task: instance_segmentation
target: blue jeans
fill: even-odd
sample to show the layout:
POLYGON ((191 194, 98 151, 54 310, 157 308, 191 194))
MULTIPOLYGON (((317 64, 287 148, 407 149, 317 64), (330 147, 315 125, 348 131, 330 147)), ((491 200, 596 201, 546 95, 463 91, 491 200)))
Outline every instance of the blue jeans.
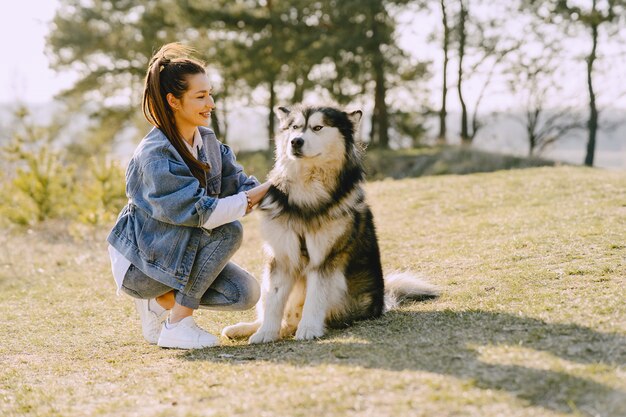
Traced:
MULTIPOLYGON (((188 281, 183 289, 175 293, 176 303, 193 309, 202 308, 218 310, 244 310, 253 307, 259 299, 260 293, 259 285, 254 277, 234 263, 229 261, 241 244, 243 232, 240 222, 236 221, 216 228, 202 236, 188 281)), ((173 290, 172 288, 149 277, 132 264, 124 277, 121 290, 132 297, 145 299, 154 298, 173 290)))

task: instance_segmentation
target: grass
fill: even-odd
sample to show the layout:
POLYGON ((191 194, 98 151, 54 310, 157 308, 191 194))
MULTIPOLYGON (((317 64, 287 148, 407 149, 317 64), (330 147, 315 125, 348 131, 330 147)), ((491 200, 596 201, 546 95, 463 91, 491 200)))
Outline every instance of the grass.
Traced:
MULTIPOLYGON (((193 351, 165 350, 144 343, 130 298, 116 297, 104 240, 107 230, 97 230, 80 241, 72 240, 63 225, 49 224, 26 233, 6 229, 0 237, 0 315, 0 416, 533 416, 624 416, 626 410, 626 177, 622 172, 562 167, 374 182, 367 184, 368 197, 375 215, 385 269, 410 269, 419 271, 443 288, 443 296, 433 301, 407 304, 378 320, 363 322, 345 330, 331 331, 325 339, 309 342, 284 341, 259 347, 225 340, 223 347, 193 351)), ((263 266, 257 216, 245 218, 246 241, 234 260, 258 276, 263 266)), ((232 313, 199 311, 198 323, 214 332, 239 320, 252 318, 253 311, 232 313)))

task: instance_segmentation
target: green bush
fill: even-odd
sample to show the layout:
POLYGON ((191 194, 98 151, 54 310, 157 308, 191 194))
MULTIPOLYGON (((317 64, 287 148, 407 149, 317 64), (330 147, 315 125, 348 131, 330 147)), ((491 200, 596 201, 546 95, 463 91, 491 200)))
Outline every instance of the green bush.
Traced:
POLYGON ((11 221, 18 224, 29 224, 41 222, 47 219, 59 218, 65 215, 66 204, 72 193, 74 186, 74 168, 64 160, 64 152, 55 145, 61 126, 57 125, 42 126, 34 124, 30 119, 28 111, 21 107, 15 114, 16 122, 8 137, 8 142, 2 149, 3 162, 6 178, 3 184, 3 196, 2 213, 11 221))
POLYGON ((80 191, 73 197, 73 212, 77 221, 84 224, 96 226, 113 222, 126 200, 124 171, 118 162, 106 157, 93 158, 89 160, 86 170, 78 183, 80 191))
POLYGON ((14 224, 27 226, 54 219, 60 219, 89 226, 97 226, 113 222, 119 210, 125 201, 125 190, 124 171, 120 164, 108 157, 93 157, 83 163, 75 162, 67 147, 60 144, 62 128, 61 124, 39 125, 32 121, 26 108, 19 108, 15 113, 15 120, 8 134, 0 155, 5 172, 0 179, 0 190, 4 197, 0 202, 0 213, 4 220, 14 224))

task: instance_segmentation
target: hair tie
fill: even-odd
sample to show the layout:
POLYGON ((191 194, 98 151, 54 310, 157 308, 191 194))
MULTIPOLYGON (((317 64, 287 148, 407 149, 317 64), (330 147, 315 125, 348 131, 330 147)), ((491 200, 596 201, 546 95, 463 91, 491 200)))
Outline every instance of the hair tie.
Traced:
POLYGON ((171 59, 164 57, 166 56, 161 56, 159 59, 159 72, 163 71, 163 70, 171 61, 171 59))

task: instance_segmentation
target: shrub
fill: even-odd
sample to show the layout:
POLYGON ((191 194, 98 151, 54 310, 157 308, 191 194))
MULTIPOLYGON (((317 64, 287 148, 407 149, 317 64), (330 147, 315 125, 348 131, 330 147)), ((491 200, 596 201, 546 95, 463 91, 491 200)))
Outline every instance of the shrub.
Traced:
POLYGON ((67 203, 72 194, 74 186, 74 167, 66 162, 62 150, 55 146, 60 130, 62 126, 53 124, 44 126, 34 124, 30 119, 28 110, 20 107, 15 113, 16 121, 8 135, 8 142, 2 149, 3 153, 6 179, 3 183, 3 196, 2 211, 10 221, 23 225, 41 222, 47 219, 63 217, 67 203))

